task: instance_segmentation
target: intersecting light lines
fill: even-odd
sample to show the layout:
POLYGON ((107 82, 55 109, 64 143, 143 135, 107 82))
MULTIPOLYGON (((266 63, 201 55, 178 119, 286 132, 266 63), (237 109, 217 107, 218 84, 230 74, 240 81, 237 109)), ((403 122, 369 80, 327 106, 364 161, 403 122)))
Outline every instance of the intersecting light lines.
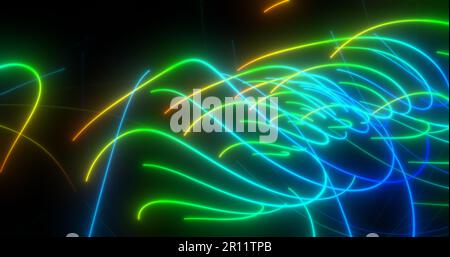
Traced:
MULTIPOLYGON (((97 218, 99 212, 101 207, 101 204, 106 185, 110 170, 112 161, 115 154, 116 144, 115 142, 111 150, 106 168, 100 188, 91 222, 88 234, 89 238, 93 236, 97 218)), ((120 135, 126 117, 128 113, 129 108, 132 102, 134 94, 132 94, 128 100, 122 114, 122 116, 116 131, 116 138, 120 135)), ((150 72, 148 69, 139 79, 134 88, 135 90, 143 80, 150 72)))
MULTIPOLYGON (((395 25, 432 27, 438 38, 441 33, 448 35, 448 22, 432 19, 405 19, 383 23, 366 29, 354 36, 321 40, 271 52, 251 60, 239 68, 237 74, 226 74, 202 59, 185 59, 172 65, 143 82, 138 83, 135 88, 115 100, 83 125, 72 139, 77 140, 106 114, 142 89, 153 86, 150 91, 152 97, 175 96, 181 99, 164 111, 166 115, 172 113, 174 107, 184 103, 201 108, 201 115, 189 122, 190 128, 219 109, 223 111, 230 106, 224 103, 209 109, 194 101, 196 95, 228 90, 228 96, 240 96, 244 103, 250 103, 249 97, 261 98, 254 106, 271 97, 279 97, 279 114, 265 126, 273 126, 276 120, 280 136, 276 143, 268 144, 257 142, 247 134, 228 131, 220 119, 211 119, 227 132, 224 143, 217 142, 219 151, 203 151, 201 141, 178 135, 152 124, 122 131, 101 146, 89 165, 85 179, 90 182, 106 154, 118 144, 132 138, 152 138, 186 155, 191 162, 200 163, 207 169, 229 178, 231 182, 211 182, 177 160, 170 163, 158 158, 159 152, 151 154, 143 164, 144 168, 169 173, 177 183, 192 183, 207 191, 248 207, 237 209, 217 201, 217 205, 201 204, 202 194, 195 199, 166 198, 162 199, 150 199, 140 205, 137 216, 142 222, 144 212, 162 205, 174 205, 182 209, 195 209, 204 214, 197 216, 185 216, 184 221, 209 223, 218 222, 248 222, 255 219, 274 218, 277 214, 295 211, 308 221, 311 236, 321 235, 319 228, 340 235, 366 235, 368 228, 352 219, 359 207, 351 202, 353 197, 362 193, 385 194, 383 188, 397 188, 402 194, 383 195, 383 199, 389 199, 409 208, 398 210, 408 217, 408 226, 401 226, 401 234, 390 231, 375 231, 384 235, 418 236, 439 231, 446 225, 428 230, 423 230, 423 220, 417 223, 416 209, 436 205, 420 203, 415 199, 431 199, 444 208, 448 193, 448 162, 442 152, 448 151, 448 91, 449 87, 448 72, 444 67, 449 59, 436 55, 436 46, 430 46, 431 50, 417 47, 418 43, 382 34, 367 35, 376 30, 387 31, 395 25), (176 80, 175 71, 193 66, 217 77, 212 81, 208 80, 192 87, 201 89, 191 93, 191 88, 157 87, 158 80, 168 77, 176 80), (285 64, 283 58, 306 51, 335 49, 338 44, 338 50, 334 53, 346 54, 343 62, 319 56, 309 61, 301 59, 297 65, 285 64), (264 170, 271 173, 283 182, 268 181, 266 177, 256 179, 249 174, 260 171, 251 167, 255 164, 264 165, 264 170), (336 208, 333 216, 323 213, 318 203, 336 208), (234 165, 234 159, 245 163, 249 170, 234 165), (415 190, 418 185, 429 189, 430 194, 415 190), (240 190, 245 188, 261 194, 247 194, 240 190), (344 154, 344 158, 336 158, 336 149, 344 154), (443 198, 430 198, 433 194, 443 198), (439 176, 427 176, 430 172, 439 176)), ((248 126, 261 123, 245 119, 240 122, 248 126)), ((251 107, 258 117, 266 115, 257 108, 251 107)), ((111 154, 105 174, 110 169, 111 154)), ((379 215, 394 215, 384 212, 379 215)))
MULTIPOLYGON (((53 71, 40 76, 36 70, 29 65, 20 63, 10 63, 8 64, 0 65, 0 71, 5 72, 12 69, 22 69, 32 74, 34 79, 21 83, 18 85, 8 88, 0 90, 0 97, 6 96, 34 83, 36 83, 38 88, 38 92, 37 97, 35 101, 31 106, 32 106, 31 110, 26 119, 20 131, 14 129, 4 125, 0 125, 0 129, 7 131, 11 133, 16 136, 5 157, 2 164, 2 168, 0 171, 0 173, 4 171, 7 162, 10 158, 12 154, 20 139, 22 138, 38 147, 41 150, 52 160, 61 172, 64 177, 73 191, 76 192, 76 188, 68 173, 61 163, 57 159, 48 149, 38 142, 24 134, 26 128, 27 128, 39 105, 42 89, 42 79, 46 78, 65 71, 65 68, 60 68, 53 71)), ((13 104, 9 104, 9 106, 13 106, 13 104)))
POLYGON ((26 118, 19 132, 13 141, 6 155, 1 163, 0 170, 0 174, 3 172, 11 155, 25 130, 28 126, 31 120, 35 113, 40 101, 42 92, 42 85, 41 78, 38 72, 32 67, 28 65, 20 63, 8 63, 10 64, 0 65, 0 71, 8 69, 22 69, 30 73, 35 77, 37 86, 37 94, 36 99, 32 108, 30 112, 26 118))

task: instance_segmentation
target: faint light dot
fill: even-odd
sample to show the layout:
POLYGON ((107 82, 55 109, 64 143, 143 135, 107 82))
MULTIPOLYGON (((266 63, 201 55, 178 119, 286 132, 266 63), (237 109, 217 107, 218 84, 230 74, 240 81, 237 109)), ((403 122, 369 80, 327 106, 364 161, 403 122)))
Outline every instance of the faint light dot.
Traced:
POLYGON ((71 237, 71 238, 75 237, 79 237, 80 236, 76 233, 70 233, 65 236, 67 237, 71 237))
POLYGON ((381 237, 376 233, 371 233, 366 236, 367 237, 381 237))

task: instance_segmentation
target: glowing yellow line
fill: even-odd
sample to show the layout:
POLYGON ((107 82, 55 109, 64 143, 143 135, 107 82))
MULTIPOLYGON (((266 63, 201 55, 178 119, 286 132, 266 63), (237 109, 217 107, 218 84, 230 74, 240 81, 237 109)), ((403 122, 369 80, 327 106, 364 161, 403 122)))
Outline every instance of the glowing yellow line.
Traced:
MULTIPOLYGON (((261 56, 249 61, 237 69, 237 71, 240 71, 255 63, 268 58, 282 54, 298 50, 305 48, 321 45, 332 43, 339 42, 346 40, 346 44, 341 45, 341 47, 337 49, 335 54, 341 50, 352 41, 360 37, 363 33, 359 35, 353 37, 349 37, 333 39, 324 40, 320 41, 291 47, 271 52, 261 56)), ((448 22, 440 21, 436 20, 418 19, 413 19, 409 20, 403 20, 384 23, 384 26, 406 22, 419 22, 434 23, 448 26, 448 22)), ((373 27, 369 30, 364 33, 366 33, 374 29, 382 26, 378 25, 373 27)))
POLYGON ((338 47, 332 54, 330 57, 330 59, 334 58, 337 53, 338 53, 345 47, 353 41, 359 37, 365 34, 374 30, 376 30, 383 27, 394 25, 405 23, 430 23, 444 25, 448 26, 449 24, 448 22, 435 20, 427 19, 405 19, 403 20, 397 20, 380 24, 373 26, 362 31, 357 34, 338 47))
POLYGON ((282 79, 283 79, 280 83, 275 86, 274 87, 270 92, 270 94, 273 94, 276 90, 282 86, 287 82, 296 77, 304 73, 317 69, 322 68, 322 66, 314 66, 298 72, 292 73, 294 74, 287 76, 284 80, 283 78, 279 78, 261 83, 256 85, 251 86, 240 92, 237 96, 248 92, 267 85, 271 85, 273 83, 282 79))
POLYGON ((311 47, 324 44, 333 43, 339 41, 347 40, 349 38, 344 38, 340 39, 336 39, 336 40, 332 39, 321 41, 310 43, 305 44, 288 48, 275 51, 266 54, 249 61, 237 69, 237 71, 240 71, 255 63, 267 58, 271 57, 290 52, 298 50, 305 48, 311 47))
POLYGON ((272 94, 279 88, 287 82, 299 75, 310 70, 311 69, 306 69, 306 70, 294 73, 293 75, 289 76, 281 82, 270 91, 271 95, 272 94))
POLYGON ((284 0, 282 1, 277 3, 265 9, 264 12, 265 14, 269 12, 275 8, 279 6, 290 2, 290 0, 284 0))
POLYGON ((4 68, 8 68, 15 67, 22 68, 29 71, 30 72, 35 76, 38 83, 38 94, 34 105, 31 111, 19 132, 17 136, 11 145, 6 155, 0 168, 0 173, 2 173, 3 172, 10 157, 14 149, 25 130, 30 122, 37 108, 40 101, 42 90, 42 84, 39 73, 31 67, 27 65, 18 63, 11 63, 13 64, 8 64, 0 67, 4 68))
POLYGON ((169 67, 163 71, 151 78, 146 81, 139 86, 129 92, 115 101, 96 115, 86 124, 80 129, 72 139, 73 142, 77 140, 86 129, 90 127, 93 123, 106 113, 135 93, 140 90, 147 86, 152 82, 154 81, 175 69, 188 63, 196 61, 196 59, 188 59, 181 61, 169 67))
POLYGON ((158 76, 155 76, 155 77, 147 81, 138 87, 121 97, 115 101, 107 107, 100 112, 85 125, 82 129, 78 131, 74 137, 72 139, 73 142, 77 140, 81 134, 97 120, 106 113, 125 100, 136 92, 147 86, 147 85, 158 78, 158 76))
MULTIPOLYGON (((187 59, 173 65, 146 81, 136 88, 127 93, 123 96, 116 100, 111 104, 104 109, 95 116, 78 131, 72 139, 73 142, 77 140, 90 126, 106 113, 111 110, 119 104, 138 91, 150 85, 150 83, 154 81, 175 69, 179 67, 188 63, 198 61, 197 59, 187 59)), ((256 71, 247 71, 219 81, 204 88, 198 92, 190 95, 181 100, 177 103, 169 107, 165 112, 166 115, 174 106, 176 106, 190 98, 204 91, 214 87, 223 83, 234 79, 251 73, 256 71)))

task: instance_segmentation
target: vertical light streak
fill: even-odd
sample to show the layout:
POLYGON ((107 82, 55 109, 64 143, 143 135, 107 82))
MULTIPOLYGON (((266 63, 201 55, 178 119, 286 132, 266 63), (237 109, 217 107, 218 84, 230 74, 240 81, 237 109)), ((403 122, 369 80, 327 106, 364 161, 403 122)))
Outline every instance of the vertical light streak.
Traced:
MULTIPOLYGON (((104 175, 101 184, 97 199, 96 204, 92 218, 88 234, 89 237, 92 237, 95 227, 97 218, 101 205, 101 203, 106 185, 107 178, 108 178, 113 157, 115 153, 116 143, 118 142, 115 142, 111 149, 104 175)), ((136 88, 140 85, 142 81, 150 72, 148 69, 140 78, 136 84, 134 88, 133 92, 129 98, 123 111, 122 116, 117 129, 116 133, 116 137, 120 135, 128 110, 133 98, 136 88)))

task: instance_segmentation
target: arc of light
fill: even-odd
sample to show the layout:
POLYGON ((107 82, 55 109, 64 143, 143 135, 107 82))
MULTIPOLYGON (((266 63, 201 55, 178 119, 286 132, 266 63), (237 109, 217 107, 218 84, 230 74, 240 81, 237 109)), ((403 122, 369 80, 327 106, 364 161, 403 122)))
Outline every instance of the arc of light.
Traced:
MULTIPOLYGON (((289 52, 298 50, 309 47, 338 42, 350 39, 348 37, 346 38, 339 38, 320 41, 307 44, 304 44, 272 52, 261 56, 249 61, 245 64, 241 66, 238 70, 239 71, 255 63, 268 58, 289 52)), ((439 66, 432 58, 422 51, 416 47, 403 41, 391 38, 378 36, 376 37, 366 36, 362 36, 357 39, 360 40, 379 40, 391 42, 411 49, 426 58, 438 71, 441 75, 445 81, 448 88, 448 80, 445 74, 439 66)))
POLYGON ((290 2, 290 0, 284 0, 279 2, 278 2, 270 6, 263 11, 264 14, 267 14, 268 13, 277 7, 281 6, 282 5, 286 4, 290 2))
POLYGON ((392 105, 392 104, 401 100, 405 98, 408 98, 414 96, 427 95, 431 95, 439 97, 447 101, 448 103, 449 99, 447 96, 446 96, 439 93, 429 92, 416 92, 414 93, 406 94, 391 101, 382 106, 373 112, 372 115, 374 115, 376 114, 388 106, 392 105))
MULTIPOLYGON (((422 182, 432 185, 436 186, 441 188, 448 189, 448 187, 443 186, 433 183, 432 182, 423 180, 418 178, 414 176, 412 176, 408 174, 405 174, 408 176, 421 182, 422 182)), ((352 190, 355 191, 360 191, 358 190, 352 190)), ((423 92, 426 93, 428 92, 423 92)), ((385 140, 384 138, 383 140, 385 140)), ((400 172, 402 172, 401 170, 400 172)), ((352 191, 351 189, 350 191, 352 191)))
MULTIPOLYGON (((296 204, 286 204, 288 203, 281 204, 277 204, 266 202, 256 200, 230 192, 198 179, 184 173, 185 172, 178 171, 168 167, 157 164, 148 163, 144 163, 143 166, 144 168, 155 169, 171 173, 202 186, 232 198, 245 202, 253 204, 260 206, 265 206, 277 208, 295 208, 303 206, 306 203, 296 204)), ((315 199, 311 200, 310 198, 304 198, 301 200, 308 200, 307 205, 308 204, 317 200, 323 200, 321 199, 315 199)))
MULTIPOLYGON (((304 205, 305 211, 306 213, 311 227, 312 237, 316 237, 317 235, 315 227, 313 218, 311 214, 307 205, 304 205)), ((298 195, 295 191, 290 188, 288 189, 296 196, 297 196, 300 202, 304 202, 303 201, 298 195)))
POLYGON ((420 202, 416 202, 415 205, 427 206, 436 207, 447 207, 448 209, 449 205, 448 203, 432 203, 420 202))
POLYGON ((408 161, 409 164, 420 164, 437 165, 447 165, 448 167, 449 163, 448 161, 408 161))
MULTIPOLYGON (((192 122, 193 123, 189 126, 184 134, 184 136, 186 136, 190 133, 191 133, 192 128, 199 122, 201 122, 206 116, 213 117, 214 117, 213 113, 217 111, 225 108, 229 106, 232 106, 240 104, 246 103, 246 101, 234 101, 234 102, 223 104, 222 105, 212 109, 207 112, 192 122)), ((267 104, 263 103, 258 103, 262 105, 267 106, 267 104)), ((274 108, 274 107, 270 105, 269 108, 274 108)))
POLYGON ((0 174, 3 172, 10 157, 25 130, 29 124, 39 104, 41 98, 42 90, 42 84, 41 79, 39 73, 35 69, 28 65, 20 63, 9 63, 11 64, 1 65, 0 70, 10 68, 21 68, 29 71, 32 75, 36 77, 37 83, 37 96, 35 102, 22 127, 14 140, 11 145, 1 165, 0 170, 0 174))
MULTIPOLYGON (((284 171, 302 180, 306 181, 315 185, 323 188, 323 185, 307 178, 300 175, 294 172, 275 162, 271 159, 263 155, 260 156, 270 163, 284 171)), ((259 152, 257 150, 247 143, 246 146, 250 148, 250 149, 255 152, 259 152)), ((231 133, 235 138, 242 142, 244 141, 234 133, 231 133)), ((185 97, 186 100, 193 102, 193 103, 199 105, 191 100, 189 97, 185 97)), ((281 193, 283 196, 288 197, 292 197, 292 196, 281 193)), ((327 171, 323 170, 324 174, 324 176, 327 176, 326 172, 327 171)), ((296 136, 294 133, 290 132, 288 133, 292 135, 296 136)), ((282 135, 287 133, 284 133, 282 129, 281 131, 282 135)), ((324 182, 325 184, 327 180, 325 178, 324 182)), ((313 157, 317 162, 317 158, 316 160, 314 155, 313 157)), ((290 140, 293 142, 296 144, 295 141, 290 140)), ((234 172, 231 174, 235 175, 234 172)), ((183 95, 178 93, 177 93, 179 95, 183 95)), ((278 67, 280 66, 276 66, 274 67, 278 67)), ((289 137, 286 138, 290 139, 289 137)), ((180 143, 183 144, 184 146, 184 143, 180 143)), ((218 165, 221 167, 223 166, 218 165)), ((243 179, 246 181, 248 180, 243 179)), ((343 189, 338 189, 341 190, 343 189)))
POLYGON ((449 22, 432 19, 406 19, 402 20, 398 20, 382 23, 368 28, 358 33, 345 42, 341 45, 331 54, 330 59, 334 58, 343 48, 359 37, 367 33, 378 29, 381 28, 394 25, 406 23, 428 23, 432 24, 449 26, 449 22))
POLYGON ((436 52, 439 56, 440 55, 444 56, 449 57, 449 52, 447 51, 438 51, 436 52))
POLYGON ((340 38, 336 39, 332 39, 324 40, 316 42, 304 44, 296 46, 271 52, 261 56, 253 59, 244 64, 237 69, 237 71, 240 71, 255 63, 268 58, 286 53, 298 50, 305 48, 321 45, 325 44, 334 43, 334 42, 348 40, 348 38, 340 38))
POLYGON ((174 200, 155 200, 157 201, 152 201, 147 203, 139 209, 137 217, 138 220, 141 220, 142 216, 142 214, 145 210, 147 208, 153 205, 162 204, 166 204, 179 205, 194 208, 215 212, 226 214, 239 215, 252 215, 256 212, 247 212, 237 211, 219 208, 212 207, 205 205, 184 201, 174 200))
POLYGON ((169 113, 175 107, 186 101, 190 98, 210 89, 220 85, 224 83, 241 77, 247 75, 265 70, 273 69, 278 68, 286 68, 286 66, 281 66, 271 65, 269 66, 264 66, 252 69, 221 80, 204 87, 200 90, 187 96, 169 107, 164 113, 165 114, 169 113))
MULTIPOLYGON (((292 195, 283 193, 253 181, 244 176, 241 175, 216 161, 202 152, 181 140, 171 135, 159 130, 148 128, 141 128, 128 131, 115 138, 105 145, 97 155, 90 166, 88 170, 86 175, 85 182, 88 182, 90 178, 92 172, 97 163, 108 148, 117 141, 128 136, 139 133, 156 134, 162 136, 175 142, 179 144, 200 156, 205 159, 209 162, 219 167, 226 172, 251 185, 260 189, 271 193, 289 198, 294 198, 292 195)), ((322 195, 323 195, 328 186, 327 187, 328 175, 324 170, 324 179, 323 184, 308 179, 304 177, 298 176, 300 178, 321 187, 320 191, 315 197, 316 200, 322 195)))
POLYGON ((178 68, 179 67, 192 62, 197 62, 201 63, 204 61, 197 59, 187 59, 174 64, 158 74, 154 76, 137 87, 116 100, 105 108, 95 116, 88 122, 76 133, 72 139, 73 142, 77 140, 83 133, 86 130, 97 120, 101 117, 106 113, 125 100, 135 93, 147 86, 152 82, 158 79, 168 73, 178 68))
POLYGON ((221 158, 228 152, 233 149, 237 147, 242 146, 246 144, 252 144, 264 146, 268 146, 285 150, 292 151, 303 151, 306 149, 302 148, 304 149, 293 147, 289 147, 281 145, 276 144, 262 143, 258 141, 248 141, 250 142, 242 143, 236 143, 227 147, 223 150, 221 152, 219 155, 219 158, 221 158))
POLYGON ((271 93, 275 92, 278 88, 279 88, 286 82, 299 75, 303 73, 306 73, 315 70, 326 68, 339 67, 343 66, 344 67, 349 67, 363 70, 368 71, 382 77, 393 84, 405 97, 403 98, 407 98, 408 104, 409 102, 409 107, 408 111, 410 111, 411 107, 411 105, 409 97, 407 97, 406 91, 394 80, 389 76, 382 72, 376 69, 363 65, 351 63, 332 63, 330 64, 326 64, 314 66, 306 69, 302 71, 296 73, 290 76, 284 81, 279 84, 271 90, 271 93))
POLYGON ((264 156, 281 157, 286 157, 286 158, 291 156, 291 153, 287 151, 283 151, 279 152, 264 152, 258 153, 254 153, 251 155, 255 157, 258 156, 264 156))
MULTIPOLYGON (((130 92, 122 97, 118 99, 99 113, 92 119, 80 130, 76 134, 71 141, 76 141, 83 132, 89 127, 97 120, 107 112, 122 102, 133 93, 141 89, 146 86, 153 81, 180 66, 190 62, 198 62, 202 63, 203 61, 196 59, 188 59, 175 64, 156 76, 145 82, 140 86, 134 92, 130 92)), ((269 57, 283 53, 307 47, 312 46, 329 43, 345 40, 349 38, 340 38, 338 39, 326 40, 303 45, 290 48, 282 50, 266 55, 248 63, 246 66, 250 65, 250 64, 265 58, 269 57)), ((201 92, 215 86, 239 77, 244 75, 251 74, 250 73, 242 73, 228 78, 208 86, 201 91, 201 92)), ((404 44, 403 42, 394 40, 388 38, 374 37, 361 37, 361 39, 379 40, 380 39, 391 41, 404 44)), ((254 72, 259 71, 265 68, 255 69, 254 72)), ((164 112, 167 113, 170 111, 170 108, 164 112)), ((189 97, 196 95, 194 94, 188 96, 189 97)), ((176 104, 179 104, 184 100, 183 100, 176 104)))
MULTIPOLYGON (((406 173, 399 169, 394 167, 393 170, 398 171, 396 172, 404 173, 409 177, 416 180, 426 184, 434 186, 441 189, 448 190, 448 186, 441 185, 427 180, 421 179, 415 176, 406 173)), ((361 147, 349 140, 347 140, 347 142, 369 156, 373 159, 388 167, 393 167, 394 164, 390 164, 385 162, 361 147)), ((353 192, 366 191, 368 190, 358 190, 352 189, 348 191, 353 192)), ((373 180, 365 177, 358 176, 358 178, 361 178, 368 181, 369 181, 373 180)), ((387 177, 381 181, 383 181, 383 183, 389 178, 387 177)), ((384 140, 389 140, 389 138, 388 138, 384 140)))
POLYGON ((252 214, 250 214, 246 216, 242 216, 229 218, 213 217, 185 217, 184 220, 187 221, 201 221, 220 222, 235 221, 239 221, 248 220, 257 217, 262 214, 263 214, 265 208, 263 205, 259 211, 252 214))
MULTIPOLYGON (((36 81, 35 79, 20 84, 14 87, 1 92, 0 91, 0 96, 3 96, 15 91, 36 81)), ((46 78, 64 71, 66 70, 65 68, 62 68, 58 69, 48 73, 42 75, 41 78, 42 79, 46 78)))
MULTIPOLYGON (((186 59, 175 64, 166 69, 143 83, 133 90, 127 93, 113 102, 113 103, 109 105, 92 118, 76 133, 72 139, 73 142, 77 140, 91 125, 109 111, 124 101, 128 98, 133 94, 150 85, 150 83, 158 79, 168 73, 180 67, 189 63, 199 63, 208 66, 207 63, 199 59, 186 59)), ((259 68, 227 78, 213 84, 204 89, 200 92, 229 81, 238 77, 263 70, 269 69, 280 66, 265 66, 260 68, 259 68)), ((164 112, 166 113, 170 112, 171 108, 169 108, 164 112)), ((187 98, 191 97, 196 94, 189 95, 187 98)), ((185 99, 176 104, 179 104, 186 100, 185 99)))
POLYGON ((201 221, 220 222, 239 221, 248 220, 253 219, 257 217, 274 213, 279 211, 283 209, 281 207, 274 209, 270 211, 263 211, 265 210, 264 206, 262 206, 260 211, 256 213, 246 216, 227 218, 207 217, 188 217, 184 218, 184 220, 189 221, 201 221))
MULTIPOLYGON (((394 140, 410 140, 419 138, 430 134, 431 130, 431 126, 429 122, 417 119, 411 118, 413 120, 420 123, 425 124, 427 128, 423 130, 422 131, 411 126, 398 120, 391 118, 391 120, 403 126, 420 133, 414 135, 400 136, 387 136, 389 137, 383 136, 372 136, 371 139, 374 140, 383 140, 387 139, 394 140)), ((404 116, 408 118, 410 117, 404 116)))

